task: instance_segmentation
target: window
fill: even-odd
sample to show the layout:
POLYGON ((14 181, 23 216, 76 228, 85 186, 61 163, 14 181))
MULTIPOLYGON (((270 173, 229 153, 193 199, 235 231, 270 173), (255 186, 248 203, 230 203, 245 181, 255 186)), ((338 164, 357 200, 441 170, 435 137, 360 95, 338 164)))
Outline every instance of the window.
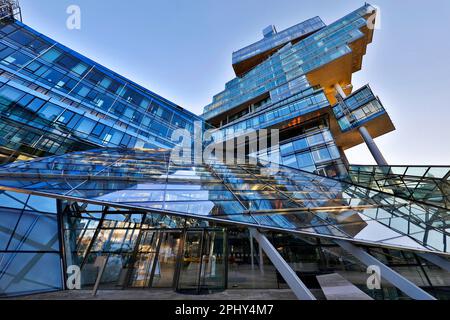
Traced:
POLYGON ((325 142, 328 142, 333 140, 333 138, 330 131, 328 130, 326 130, 322 132, 324 139, 325 142))
POLYGON ((308 148, 308 144, 305 138, 303 138, 294 142, 293 145, 295 150, 298 151, 308 148))
POLYGON ((127 107, 125 111, 124 116, 130 119, 132 118, 135 112, 132 108, 128 107, 127 107))
POLYGON ((92 70, 89 75, 88 78, 94 85, 97 85, 104 77, 105 76, 101 73, 95 70, 92 70))
POLYGON ((319 134, 317 134, 307 137, 308 143, 311 146, 319 144, 324 142, 323 136, 320 132, 319 134))
POLYGON ((124 134, 121 132, 114 129, 112 129, 110 133, 111 136, 110 143, 117 145, 119 145, 121 141, 124 134))
POLYGON ((112 81, 112 80, 107 77, 106 77, 102 80, 101 81, 99 85, 104 88, 106 89, 111 85, 112 81))
POLYGON ((5 34, 9 34, 16 30, 17 30, 17 29, 16 25, 12 24, 8 24, 6 25, 1 28, 1 32, 5 34))
POLYGON ((78 63, 77 65, 72 68, 72 71, 77 74, 80 75, 84 74, 84 73, 88 68, 88 66, 82 63, 78 63))
POLYGON ((54 62, 61 54, 61 52, 53 48, 49 50, 43 55, 42 54, 42 59, 49 62, 54 62))
POLYGON ((4 86, 4 87, 0 89, 0 104, 7 106, 11 105, 13 103, 18 101, 24 94, 22 91, 13 88, 8 86, 4 86))
POLYGON ((92 135, 98 137, 100 136, 105 127, 106 126, 100 123, 97 123, 97 124, 92 132, 92 135))
POLYGON ((9 35, 8 37, 14 41, 24 46, 26 46, 30 43, 31 43, 34 38, 33 35, 23 30, 19 30, 9 35))
POLYGON ((51 69, 44 73, 44 75, 42 77, 49 82, 56 84, 63 78, 63 75, 59 72, 55 70, 51 69))
POLYGON ((29 48, 35 52, 40 53, 47 49, 49 46, 49 44, 39 39, 36 39, 30 43, 29 48))
POLYGON ((7 63, 10 63, 19 66, 23 66, 27 64, 27 63, 33 59, 19 52, 17 52, 4 59, 7 63))
POLYGON ((151 120, 148 116, 144 116, 142 121, 142 125, 144 126, 148 126, 150 124, 151 120))
POLYGON ((78 61, 76 60, 70 56, 66 55, 62 56, 57 62, 57 64, 60 66, 70 70, 78 64, 78 61))
POLYGON ((173 124, 178 127, 181 128, 186 128, 187 122, 183 119, 175 115, 174 116, 172 121, 172 125, 173 124))
POLYGON ((7 48, 3 50, 2 50, 0 54, 0 59, 2 59, 2 60, 7 57, 11 55, 14 51, 15 50, 11 48, 7 48))
POLYGON ((297 154, 296 156, 299 167, 302 168, 310 166, 315 164, 314 163, 311 155, 308 151, 307 153, 297 154))
POLYGON ((47 103, 43 108, 42 107, 38 113, 38 115, 50 121, 52 121, 56 119, 58 115, 62 112, 63 109, 60 107, 50 103, 47 103))
POLYGON ((291 156, 283 158, 283 165, 295 168, 298 168, 297 160, 295 155, 291 156))
POLYGON ((82 87, 79 87, 77 94, 82 97, 86 97, 89 93, 91 89, 90 88, 85 86, 80 86, 82 87))
POLYGON ((312 152, 313 157, 315 162, 321 162, 331 160, 331 158, 330 153, 329 153, 327 148, 321 148, 323 149, 316 150, 312 152))
POLYGON ((33 100, 34 96, 30 95, 31 94, 27 94, 19 100, 18 105, 22 106, 23 107, 27 105, 33 100))
POLYGON ((281 155, 285 155, 293 152, 294 151, 293 146, 293 144, 292 143, 288 143, 280 146, 281 155))
POLYGON ((130 143, 131 136, 127 134, 126 133, 123 137, 123 138, 120 144, 122 146, 128 146, 129 141, 130 143))
POLYGON ((27 105, 26 108, 34 112, 37 112, 42 106, 45 102, 45 101, 38 98, 35 98, 32 102, 27 105))
POLYGON ((26 66, 26 69, 34 73, 35 71, 39 69, 42 65, 41 63, 34 61, 32 62, 26 66))
POLYGON ((67 127, 71 129, 75 127, 77 124, 82 118, 79 114, 74 114, 73 117, 72 117, 67 125, 67 127))
POLYGON ((331 146, 327 148, 329 149, 328 150, 332 159, 336 159, 340 158, 340 154, 338 148, 335 146, 331 146))
POLYGON ((140 104, 140 105, 142 108, 147 109, 149 107, 150 103, 150 101, 149 100, 144 98, 140 104))
POLYGON ((87 118, 83 118, 80 122, 75 128, 75 130, 86 134, 90 134, 95 125, 95 122, 92 120, 87 118))
POLYGON ((58 122, 60 122, 66 124, 71 120, 74 115, 74 113, 68 110, 65 110, 61 116, 59 117, 58 122))

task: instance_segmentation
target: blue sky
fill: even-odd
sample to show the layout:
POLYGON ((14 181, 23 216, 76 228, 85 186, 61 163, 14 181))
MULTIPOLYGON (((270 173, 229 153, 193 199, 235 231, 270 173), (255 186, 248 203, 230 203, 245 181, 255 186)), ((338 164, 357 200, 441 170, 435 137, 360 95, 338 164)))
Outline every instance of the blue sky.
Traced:
MULTIPOLYGON (((312 1, 292 0, 124 0, 21 0, 24 22, 28 25, 191 111, 200 114, 204 105, 209 103, 213 95, 223 90, 224 84, 234 76, 231 64, 231 52, 262 38, 261 29, 272 23, 280 30, 319 14, 327 24, 363 5, 364 1, 348 0, 316 0, 312 1), (73 4, 80 6, 82 15, 81 30, 70 30, 66 28, 66 8, 73 4)), ((381 29, 375 31, 374 41, 369 47, 363 63, 363 69, 354 75, 353 85, 357 89, 368 82, 380 97, 398 130, 375 140, 390 164, 450 164, 450 103, 446 94, 450 91, 450 43, 448 33, 450 29, 450 0, 378 0, 370 3, 378 6, 381 11, 381 29)), ((365 146, 361 145, 346 152, 351 163, 370 164, 374 162, 365 146)))

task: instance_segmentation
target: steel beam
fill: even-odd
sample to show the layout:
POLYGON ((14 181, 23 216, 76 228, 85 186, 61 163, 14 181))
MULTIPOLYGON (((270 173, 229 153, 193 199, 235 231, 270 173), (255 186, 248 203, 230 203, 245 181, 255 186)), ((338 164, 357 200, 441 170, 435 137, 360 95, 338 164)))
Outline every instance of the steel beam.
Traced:
POLYGON ((378 147, 370 134, 367 129, 363 126, 362 126, 358 128, 358 130, 360 134, 363 139, 376 162, 379 166, 388 166, 387 162, 378 147))
POLYGON ((435 298, 425 291, 398 273, 381 262, 361 248, 347 241, 343 240, 335 240, 335 242, 343 249, 354 256, 366 266, 371 266, 373 265, 379 267, 381 272, 380 277, 387 281, 396 287, 404 293, 410 297, 416 300, 436 300, 435 298))
POLYGON ((265 235, 261 234, 258 230, 254 229, 250 229, 250 235, 256 239, 259 245, 269 258, 275 267, 299 300, 317 300, 314 296, 288 264, 282 257, 275 248, 270 242, 265 235))
POLYGON ((450 272, 450 261, 447 260, 435 254, 429 253, 421 253, 423 254, 418 254, 418 256, 434 264, 439 267, 448 272, 450 272))

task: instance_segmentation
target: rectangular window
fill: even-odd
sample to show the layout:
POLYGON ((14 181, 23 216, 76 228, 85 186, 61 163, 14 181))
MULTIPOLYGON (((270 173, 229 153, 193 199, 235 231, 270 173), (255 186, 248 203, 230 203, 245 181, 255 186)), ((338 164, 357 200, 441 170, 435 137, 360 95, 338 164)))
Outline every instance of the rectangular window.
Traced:
POLYGON ((316 150, 312 152, 313 157, 315 162, 317 163, 325 161, 331 160, 331 157, 329 153, 327 148, 321 148, 323 149, 316 150))
POLYGON ((26 108, 34 112, 37 112, 42 106, 45 102, 45 101, 38 98, 35 98, 32 102, 27 105, 26 108))
POLYGON ((92 135, 98 137, 100 136, 105 127, 106 126, 100 123, 97 123, 97 124, 92 132, 92 135))
POLYGON ((19 52, 17 52, 4 59, 7 63, 10 63, 21 67, 22 66, 26 65, 28 62, 32 60, 32 58, 19 52))
POLYGON ((62 54, 60 51, 53 48, 49 50, 43 55, 42 54, 42 59, 43 59, 48 62, 52 63, 53 62, 62 54))
POLYGON ((105 77, 102 81, 101 79, 100 86, 106 89, 111 85, 112 81, 112 80, 107 77, 105 77))
POLYGON ((294 150, 293 145, 292 143, 288 143, 280 146, 281 155, 285 155, 293 152, 294 150))
POLYGON ((72 68, 72 71, 77 74, 80 75, 84 74, 84 73, 88 68, 88 66, 83 63, 78 63, 77 65, 72 68))
POLYGON ((32 62, 26 66, 26 70, 28 70, 34 73, 35 71, 39 69, 42 65, 41 63, 34 61, 32 62))
POLYGON ((0 104, 7 106, 11 105, 13 103, 18 101, 24 94, 25 93, 19 90, 8 86, 4 86, 4 87, 0 89, 0 104))
POLYGON ((62 67, 70 70, 78 64, 78 61, 70 56, 68 55, 63 55, 57 62, 57 64, 62 67))
POLYGON ((298 164, 295 155, 291 156, 283 158, 283 165, 295 168, 298 168, 298 164))
POLYGON ((110 133, 111 136, 110 143, 117 145, 119 145, 121 141, 124 134, 121 132, 114 129, 112 129, 110 133))
POLYGON ((89 93, 91 89, 90 88, 85 86, 80 86, 82 87, 79 87, 77 94, 82 97, 86 97, 89 93))
POLYGON ((93 120, 87 118, 83 118, 80 122, 75 128, 75 130, 86 134, 90 134, 95 125, 96 121, 95 123, 93 120))
POLYGON ((308 167, 309 166, 314 165, 314 163, 311 155, 308 151, 307 153, 298 154, 296 155, 298 164, 300 168, 308 167))
POLYGON ((340 158, 340 154, 338 148, 335 146, 331 146, 327 148, 329 149, 328 150, 332 159, 336 159, 340 158))
POLYGON ((50 69, 42 76, 44 79, 51 83, 56 84, 63 78, 63 75, 59 72, 55 70, 51 69, 50 69))
POLYGON ((29 44, 29 48, 35 52, 40 53, 46 50, 50 45, 46 42, 45 42, 42 40, 37 38, 29 44))
POLYGON ((319 134, 317 134, 307 137, 308 143, 311 146, 319 144, 324 142, 323 136, 320 132, 319 134))
POLYGON ((7 37, 18 43, 24 46, 26 46, 31 43, 34 38, 33 35, 21 29, 22 30, 18 30, 10 35, 7 37))
POLYGON ((298 151, 308 148, 308 144, 305 138, 304 138, 294 141, 293 145, 295 150, 298 151))
POLYGON ((58 122, 65 124, 66 124, 71 120, 74 115, 74 113, 68 110, 65 110, 62 115, 58 118, 58 122))
POLYGON ((61 113, 63 109, 60 107, 50 103, 47 103, 43 108, 42 107, 38 113, 38 115, 50 121, 52 121, 56 119, 61 113))

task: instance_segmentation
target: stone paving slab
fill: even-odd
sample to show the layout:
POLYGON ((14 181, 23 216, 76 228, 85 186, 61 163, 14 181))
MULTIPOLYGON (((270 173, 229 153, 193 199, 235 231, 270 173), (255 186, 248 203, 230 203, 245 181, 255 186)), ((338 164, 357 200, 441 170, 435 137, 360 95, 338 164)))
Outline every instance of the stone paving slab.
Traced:
POLYGON ((223 292, 204 295, 189 295, 176 293, 171 290, 162 289, 146 290, 99 290, 96 297, 92 296, 92 291, 88 290, 64 291, 32 295, 14 298, 12 299, 27 300, 297 300, 291 290, 287 289, 251 289, 227 290, 223 292))

